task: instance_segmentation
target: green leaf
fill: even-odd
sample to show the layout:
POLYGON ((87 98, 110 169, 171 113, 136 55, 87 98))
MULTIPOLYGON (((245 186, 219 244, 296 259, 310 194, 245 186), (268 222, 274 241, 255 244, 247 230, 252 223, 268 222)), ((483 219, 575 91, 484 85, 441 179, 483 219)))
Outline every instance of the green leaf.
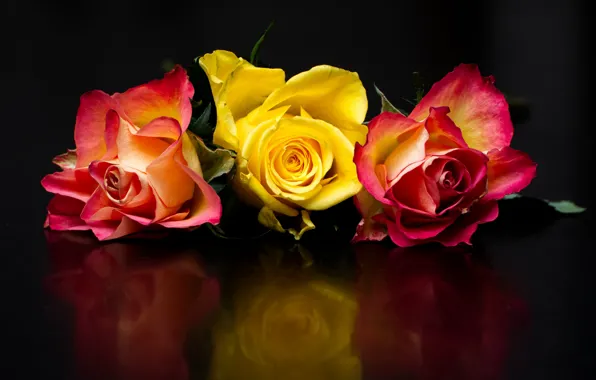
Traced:
POLYGON ((389 112, 401 114, 401 115, 406 116, 406 114, 401 110, 397 108, 389 101, 381 90, 375 84, 374 86, 375 90, 380 97, 381 99, 381 112, 389 112))
POLYGON ((209 124, 209 120, 211 115, 212 104, 210 102, 205 108, 199 117, 190 119, 192 120, 188 128, 194 134, 204 138, 212 138, 213 131, 213 127, 209 124))
POLYGON ((420 74, 419 72, 413 72, 413 80, 415 89, 416 99, 416 103, 420 102, 424 95, 424 86, 423 79, 420 74))
POLYGON ((510 194, 503 197, 503 200, 506 200, 520 198, 522 197, 522 195, 518 193, 512 193, 514 194, 510 194))
POLYGON ((273 20, 255 44, 251 52, 250 57, 250 63, 257 66, 257 62, 260 49, 261 45, 263 42, 267 34, 272 27, 274 23, 273 20))
POLYGON ((575 214, 584 212, 586 209, 575 204, 574 202, 566 200, 560 201, 551 201, 545 200, 546 203, 560 213, 569 214, 575 214))
POLYGON ((213 179, 228 173, 233 169, 235 161, 235 153, 229 150, 221 148, 211 149, 207 147, 205 143, 200 137, 193 133, 189 133, 189 135, 197 152, 203 173, 203 177, 209 184, 213 179))

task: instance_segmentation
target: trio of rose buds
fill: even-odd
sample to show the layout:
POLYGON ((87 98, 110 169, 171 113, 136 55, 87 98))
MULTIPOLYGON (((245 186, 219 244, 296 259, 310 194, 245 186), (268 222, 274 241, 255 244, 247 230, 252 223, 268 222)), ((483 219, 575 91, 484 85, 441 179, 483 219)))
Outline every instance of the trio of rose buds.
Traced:
MULTIPOLYGON (((286 80, 284 70, 258 67, 230 52, 217 50, 198 59, 209 80, 218 117, 212 143, 235 153, 235 171, 231 185, 240 199, 259 209, 258 221, 273 230, 291 233, 298 239, 307 231, 316 228, 310 217, 311 211, 325 210, 353 197, 362 218, 352 242, 382 240, 388 236, 396 245, 404 247, 430 242, 451 246, 468 243, 478 224, 494 220, 498 214, 497 201, 526 187, 535 176, 536 164, 524 153, 510 148, 513 128, 506 99, 494 86, 492 77, 482 77, 476 65, 460 65, 433 86, 407 117, 399 113, 383 112, 364 125, 368 105, 366 91, 356 73, 325 65, 315 67, 286 80), (278 220, 280 216, 296 218, 299 228, 287 228, 278 220)), ((62 170, 44 177, 42 184, 47 191, 55 194, 48 207, 47 226, 55 230, 91 230, 99 240, 114 239, 150 228, 194 228, 206 223, 219 224, 222 212, 221 200, 204 176, 193 135, 188 130, 191 119, 194 89, 184 69, 178 66, 161 78, 112 96, 97 90, 82 95, 76 120, 74 136, 76 148, 53 159, 62 170)))

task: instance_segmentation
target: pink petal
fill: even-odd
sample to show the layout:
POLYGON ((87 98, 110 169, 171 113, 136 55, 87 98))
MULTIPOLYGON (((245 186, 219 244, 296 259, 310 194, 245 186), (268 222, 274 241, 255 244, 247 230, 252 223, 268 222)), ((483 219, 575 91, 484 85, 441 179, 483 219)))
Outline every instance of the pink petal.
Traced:
POLYGON ((107 111, 106 118, 106 122, 104 136, 105 141, 106 145, 106 151, 101 159, 105 160, 110 160, 116 158, 118 154, 117 140, 120 126, 120 116, 117 111, 112 109, 107 111))
POLYGON ((143 127, 148 124, 153 120, 160 117, 170 117, 176 119, 184 132, 190 123, 192 108, 190 100, 194 94, 194 89, 189 79, 185 70, 180 66, 176 66, 173 70, 166 74, 163 79, 155 80, 128 90, 120 94, 114 94, 114 98, 120 103, 126 115, 135 126, 139 127, 143 127))
POLYGON ((536 170, 537 164, 525 153, 508 147, 504 147, 499 150, 493 150, 488 153, 489 162, 488 163, 488 192, 484 199, 487 200, 496 200, 500 199, 506 195, 517 192, 528 186, 536 174, 536 170))
POLYGON ((354 202, 359 212, 364 217, 358 225, 354 236, 352 240, 352 243, 363 241, 382 241, 387 235, 386 227, 381 223, 373 219, 372 217, 383 212, 382 204, 373 197, 363 188, 354 198, 354 202))
POLYGON ((450 108, 449 117, 461 130, 464 139, 470 147, 485 152, 494 149, 498 149, 509 145, 513 134, 513 128, 510 117, 508 105, 503 94, 494 87, 492 78, 483 78, 476 65, 461 64, 438 82, 434 84, 430 90, 413 110, 408 117, 420 121, 426 119, 432 107, 440 107, 445 106, 450 108))
POLYGON ((413 240, 420 241, 432 238, 440 234, 453 223, 454 218, 449 216, 440 217, 436 216, 430 216, 416 211, 405 209, 395 209, 395 224, 403 235, 404 238, 413 240))
POLYGON ((80 214, 84 206, 84 202, 76 199, 60 195, 56 195, 51 200, 48 206, 48 216, 46 222, 48 227, 54 230, 88 230, 89 226, 80 218, 80 214))
POLYGON ((81 169, 70 170, 49 174, 42 179, 41 183, 45 190, 51 193, 62 195, 86 202, 89 198, 97 186, 97 184, 89 175, 87 168, 79 168, 81 169))
POLYGON ((112 240, 141 231, 144 226, 136 222, 126 216, 122 216, 121 221, 102 221, 90 223, 91 230, 100 241, 112 240))
POLYGON ((380 164, 384 164, 385 160, 398 145, 398 138, 404 133, 419 125, 415 121, 395 113, 385 112, 372 119, 368 125, 369 130, 366 143, 362 146, 356 143, 354 158, 354 162, 356 165, 359 180, 371 195, 378 200, 383 199, 387 189, 380 183, 375 173, 375 167, 380 164))
POLYGON ((87 167, 91 161, 101 159, 106 152, 106 143, 104 138, 104 134, 106 129, 106 116, 109 110, 114 109, 118 110, 118 104, 112 97, 101 91, 95 90, 83 94, 80 99, 80 103, 76 119, 74 137, 77 150, 77 167, 87 167))
POLYGON ((470 239, 477 229, 478 225, 481 224, 493 221, 498 217, 498 207, 497 202, 490 202, 477 203, 472 207, 470 212, 459 217, 457 221, 436 238, 432 240, 438 242, 445 246, 455 246, 461 243, 471 245, 470 239))
POLYGON ((498 206, 496 202, 492 202, 478 203, 474 205, 469 213, 460 215, 434 236, 430 228, 425 232, 423 228, 420 237, 427 236, 423 238, 416 239, 412 230, 407 233, 401 223, 387 223, 388 233, 393 242, 400 247, 407 247, 434 242, 437 242, 445 246, 455 246, 461 243, 470 244, 470 238, 477 229, 478 224, 486 223, 495 220, 498 215, 498 206))

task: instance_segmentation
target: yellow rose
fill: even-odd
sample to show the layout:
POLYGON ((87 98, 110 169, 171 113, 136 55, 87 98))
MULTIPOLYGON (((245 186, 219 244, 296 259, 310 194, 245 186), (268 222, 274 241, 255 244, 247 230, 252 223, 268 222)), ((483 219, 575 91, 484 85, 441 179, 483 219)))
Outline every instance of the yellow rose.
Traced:
POLYGON ((299 239, 305 231, 315 228, 309 217, 309 211, 327 209, 355 195, 361 188, 353 161, 355 142, 365 143, 367 130, 363 123, 368 107, 365 89, 356 73, 325 65, 315 67, 291 78, 286 83, 284 70, 256 67, 230 52, 218 50, 200 58, 199 63, 209 78, 217 111, 217 124, 214 134, 214 143, 237 152, 237 168, 233 184, 240 197, 248 203, 260 208, 259 221, 266 226, 281 232, 288 231, 299 239), (278 220, 277 215, 301 218, 300 228, 285 229, 278 220))
POLYGON ((229 311, 222 313, 213 330, 214 347, 210 380, 280 380, 321 380, 326 379, 361 380, 361 364, 352 347, 352 337, 357 310, 357 306, 354 295, 344 287, 317 276, 306 270, 295 272, 278 270, 244 279, 236 293, 229 311))

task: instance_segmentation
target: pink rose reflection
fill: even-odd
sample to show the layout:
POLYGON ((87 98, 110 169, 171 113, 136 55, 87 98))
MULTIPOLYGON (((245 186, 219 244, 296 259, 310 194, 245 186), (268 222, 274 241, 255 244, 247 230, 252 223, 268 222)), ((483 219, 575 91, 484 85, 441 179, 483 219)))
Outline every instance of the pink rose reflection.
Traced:
POLYGON ((167 259, 151 260, 144 259, 140 256, 154 250, 138 245, 116 243, 105 245, 93 244, 92 236, 66 232, 51 232, 47 234, 54 273, 47 278, 49 290, 74 306, 74 342, 77 364, 77 378, 92 379, 110 379, 179 380, 188 379, 188 370, 183 351, 184 343, 190 329, 195 327, 206 328, 205 320, 219 304, 219 285, 216 279, 208 277, 195 257, 190 253, 168 251, 167 259))
POLYGON ((354 338, 360 352, 363 365, 364 378, 387 379, 399 378, 433 380, 455 379, 462 380, 479 380, 498 379, 507 354, 508 342, 516 328, 521 327, 526 317, 525 305, 504 289, 489 270, 473 262, 470 256, 457 248, 452 252, 406 249, 395 249, 389 253, 381 246, 367 244, 358 247, 358 259, 361 269, 358 285, 360 312, 357 319, 354 338))

